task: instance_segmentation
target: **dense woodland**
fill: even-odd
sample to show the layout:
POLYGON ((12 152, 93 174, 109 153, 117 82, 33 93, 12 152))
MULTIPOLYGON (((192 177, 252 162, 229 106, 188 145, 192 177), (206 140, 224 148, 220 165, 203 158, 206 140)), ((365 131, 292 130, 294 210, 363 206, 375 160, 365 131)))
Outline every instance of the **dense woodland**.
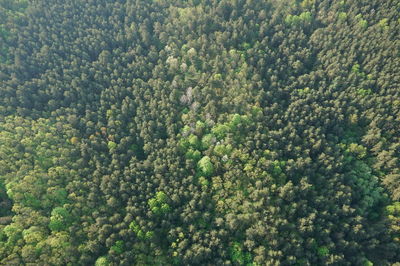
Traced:
POLYGON ((400 264, 400 1, 393 0, 121 0, 0 0, 0 265, 354 265, 379 266, 400 264))

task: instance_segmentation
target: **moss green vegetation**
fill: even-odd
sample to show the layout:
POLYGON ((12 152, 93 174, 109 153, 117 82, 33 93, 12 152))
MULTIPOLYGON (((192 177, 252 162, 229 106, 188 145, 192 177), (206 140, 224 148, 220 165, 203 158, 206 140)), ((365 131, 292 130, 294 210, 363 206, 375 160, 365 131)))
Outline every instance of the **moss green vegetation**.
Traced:
POLYGON ((214 0, 102 0, 94 1, 76 0, 52 1, 0 0, 0 265, 94 265, 99 266, 138 265, 397 265, 400 261, 400 115, 399 2, 394 0, 347 1, 315 0, 214 0))

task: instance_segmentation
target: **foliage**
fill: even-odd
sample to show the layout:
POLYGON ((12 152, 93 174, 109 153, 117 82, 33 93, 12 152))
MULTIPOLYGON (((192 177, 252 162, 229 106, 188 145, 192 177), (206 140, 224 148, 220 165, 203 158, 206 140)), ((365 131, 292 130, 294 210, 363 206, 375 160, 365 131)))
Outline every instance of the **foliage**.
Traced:
POLYGON ((214 135, 210 134, 207 134, 203 136, 201 142, 201 146, 203 150, 205 150, 212 146, 215 142, 215 138, 214 135))
POLYGON ((60 207, 57 207, 52 210, 50 219, 49 228, 53 231, 60 231, 65 230, 68 226, 70 222, 71 218, 71 216, 68 211, 64 208, 60 207))
POLYGON ((349 144, 347 151, 355 155, 359 158, 361 159, 366 157, 367 153, 367 152, 366 148, 361 145, 354 143, 350 143, 352 144, 349 144))
POLYGON ((250 253, 246 252, 243 251, 242 246, 241 244, 237 242, 233 242, 233 243, 230 249, 230 253, 232 261, 237 263, 240 265, 252 265, 252 257, 250 253))
POLYGON ((124 242, 120 240, 116 241, 115 244, 109 249, 111 250, 118 254, 122 254, 124 250, 124 242))
POLYGON ((317 250, 318 255, 324 257, 328 255, 329 253, 329 249, 327 247, 323 246, 321 248, 320 246, 317 250))
POLYGON ((117 144, 115 142, 111 141, 109 141, 108 144, 108 148, 111 150, 115 149, 117 146, 117 144))
POLYGON ((400 176, 399 160, 400 142, 400 121, 398 40, 400 25, 395 1, 331 1, 327 0, 205 1, 194 0, 112 1, 50 1, 0 0, 0 265, 392 265, 400 260, 399 222, 400 176))
POLYGON ((389 205, 386 207, 386 211, 388 215, 389 220, 391 223, 391 229, 394 233, 394 239, 398 242, 400 242, 400 202, 394 202, 393 205, 389 205))
POLYGON ((103 256, 104 257, 100 257, 96 260, 95 265, 96 266, 107 266, 109 265, 109 261, 108 261, 107 257, 103 256))
POLYGON ((170 212, 171 209, 167 202, 168 198, 166 194, 164 192, 160 191, 158 192, 157 192, 154 198, 149 199, 148 204, 152 212, 157 215, 165 214, 169 212, 170 212))
POLYGON ((286 24, 291 25, 299 25, 309 23, 312 21, 312 17, 311 12, 307 11, 305 12, 304 12, 299 15, 290 15, 286 16, 285 20, 286 24))
POLYGON ((200 171, 201 174, 205 176, 211 176, 214 172, 214 167, 211 161, 210 157, 206 156, 204 156, 204 157, 200 159, 198 163, 198 167, 200 171))

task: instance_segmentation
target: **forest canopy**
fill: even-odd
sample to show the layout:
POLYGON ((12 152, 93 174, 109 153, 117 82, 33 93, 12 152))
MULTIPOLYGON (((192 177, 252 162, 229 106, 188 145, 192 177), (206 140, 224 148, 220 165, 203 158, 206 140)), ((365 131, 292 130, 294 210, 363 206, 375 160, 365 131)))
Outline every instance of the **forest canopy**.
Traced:
POLYGON ((331 1, 327 0, 57 0, 0 0, 0 265, 339 265, 399 265, 400 258, 400 2, 396 0, 331 1))

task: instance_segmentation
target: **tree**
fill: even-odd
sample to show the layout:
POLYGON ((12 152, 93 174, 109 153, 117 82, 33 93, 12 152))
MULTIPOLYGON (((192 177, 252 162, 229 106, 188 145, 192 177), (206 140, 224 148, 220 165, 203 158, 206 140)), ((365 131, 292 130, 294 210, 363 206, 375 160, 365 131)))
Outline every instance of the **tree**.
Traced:
POLYGON ((211 176, 214 172, 214 167, 211 161, 210 157, 206 156, 203 156, 198 162, 198 164, 197 164, 201 174, 208 177, 209 176, 211 176))
POLYGON ((66 229, 70 225, 72 217, 71 216, 69 212, 64 208, 60 207, 57 207, 52 210, 50 220, 49 226, 50 230, 55 231, 62 231, 66 229))

